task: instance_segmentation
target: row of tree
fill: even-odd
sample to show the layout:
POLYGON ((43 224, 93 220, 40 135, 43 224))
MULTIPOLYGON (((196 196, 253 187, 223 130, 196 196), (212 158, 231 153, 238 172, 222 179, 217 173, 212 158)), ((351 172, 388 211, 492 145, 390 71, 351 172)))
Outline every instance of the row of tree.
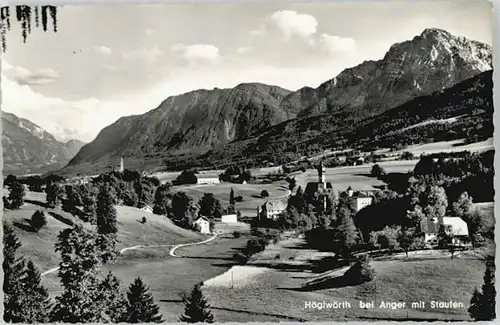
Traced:
MULTIPOLYGON (((56 250, 61 256, 58 273, 64 291, 52 301, 46 289, 41 283, 41 275, 32 261, 26 262, 23 257, 18 256, 18 250, 22 245, 9 224, 3 223, 3 249, 4 259, 3 263, 4 279, 3 285, 4 295, 4 318, 5 322, 26 323, 65 322, 70 323, 111 322, 115 323, 124 322, 132 323, 153 322, 158 323, 163 321, 162 316, 148 288, 140 277, 135 279, 124 296, 120 291, 120 281, 110 272, 104 276, 100 268, 105 261, 99 251, 94 230, 81 224, 76 225, 61 232, 56 243, 56 250)), ((184 294, 185 314, 180 317, 181 321, 190 323, 201 322, 213 322, 214 318, 210 311, 209 306, 201 291, 201 286, 197 284, 189 296, 184 294)))

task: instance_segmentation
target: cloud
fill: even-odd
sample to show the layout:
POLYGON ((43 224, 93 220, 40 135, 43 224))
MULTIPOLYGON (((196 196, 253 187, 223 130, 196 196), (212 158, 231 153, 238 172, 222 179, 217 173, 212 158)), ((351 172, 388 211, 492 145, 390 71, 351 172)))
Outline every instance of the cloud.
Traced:
POLYGON ((333 35, 329 35, 324 33, 320 36, 319 41, 319 45, 321 49, 330 53, 336 53, 343 52, 343 53, 355 51, 356 47, 356 43, 354 39, 350 38, 345 38, 333 35))
POLYGON ((316 33, 318 24, 317 20, 313 16, 306 14, 300 14, 294 11, 286 10, 281 10, 272 14, 269 20, 271 24, 279 30, 286 40, 288 40, 294 36, 304 38, 306 38, 316 33))
POLYGON ((178 44, 174 44, 171 49, 173 53, 177 53, 183 58, 188 61, 192 63, 201 62, 216 62, 220 57, 219 49, 215 46, 207 44, 194 44, 190 45, 178 44))
MULTIPOLYGON (((140 113, 153 108, 159 103, 159 94, 151 97, 144 94, 132 95, 123 95, 116 99, 102 99, 90 97, 79 100, 65 100, 59 97, 52 97, 41 94, 28 85, 22 85, 7 75, 6 71, 2 71, 2 110, 13 113, 19 117, 26 118, 41 127, 61 141, 65 141, 76 138, 86 142, 93 140, 101 129, 114 122, 121 116, 140 113)), ((10 64, 2 62, 2 69, 10 64)))
POLYGON ((146 35, 149 36, 154 36, 156 34, 156 30, 154 29, 146 29, 145 32, 146 35))
POLYGON ((236 53, 239 54, 245 54, 252 51, 253 48, 249 46, 242 46, 244 47, 240 47, 236 49, 236 53))
POLYGON ((112 54, 112 52, 111 48, 104 46, 95 46, 94 49, 97 53, 108 56, 112 54))
POLYGON ((159 59, 159 58, 165 53, 156 46, 156 45, 150 48, 144 48, 144 47, 128 52, 122 54, 123 60, 137 61, 141 61, 145 63, 151 64, 156 63, 159 59))
POLYGON ((10 78, 20 85, 46 85, 55 82, 59 78, 59 74, 55 71, 51 69, 47 68, 38 70, 33 72, 25 68, 18 66, 14 66, 3 60, 2 65, 2 69, 6 76, 10 78))

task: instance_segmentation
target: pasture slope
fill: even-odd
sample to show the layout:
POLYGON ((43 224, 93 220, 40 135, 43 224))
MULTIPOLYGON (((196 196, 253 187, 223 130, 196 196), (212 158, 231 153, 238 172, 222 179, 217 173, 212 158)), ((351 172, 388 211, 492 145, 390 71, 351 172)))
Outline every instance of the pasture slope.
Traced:
MULTIPOLYGON (((42 280, 49 290, 54 289, 59 290, 59 281, 57 277, 56 267, 59 262, 59 255, 55 252, 54 245, 56 243, 58 234, 64 229, 74 224, 78 219, 70 214, 59 209, 53 209, 45 207, 45 194, 32 192, 27 192, 26 203, 18 210, 12 211, 8 210, 4 212, 4 219, 11 223, 22 244, 19 253, 32 260, 45 275, 42 280), (29 220, 36 210, 44 211, 47 218, 47 225, 37 233, 32 230, 29 225, 29 220)), ((135 246, 154 245, 165 246, 169 248, 176 245, 206 240, 206 236, 195 232, 177 227, 169 219, 134 208, 121 206, 117 206, 118 234, 118 243, 117 248, 125 253, 135 246), (146 223, 140 223, 141 218, 146 217, 146 223)))
POLYGON ((372 265, 376 272, 376 280, 361 285, 345 286, 340 280, 346 268, 321 273, 318 264, 322 259, 332 255, 307 249, 301 239, 290 239, 270 246, 263 252, 253 257, 248 265, 234 267, 223 274, 205 281, 204 291, 208 298, 218 319, 226 321, 237 321, 234 315, 225 311, 237 310, 257 315, 261 318, 288 320, 326 321, 391 319, 396 320, 412 319, 470 320, 467 311, 474 287, 481 285, 485 267, 483 262, 474 255, 457 256, 451 260, 447 252, 432 254, 425 252, 412 252, 408 259, 402 256, 373 260, 372 265), (323 309, 306 308, 306 302, 348 302, 351 308, 323 309), (431 301, 449 302, 450 300, 464 304, 462 308, 432 308, 431 301), (407 307, 398 309, 381 308, 381 302, 405 302, 407 307), (375 303, 375 308, 360 308, 359 301, 375 303), (410 303, 424 301, 426 306, 416 308, 410 303), (320 286, 306 286, 311 282, 320 282, 320 286))

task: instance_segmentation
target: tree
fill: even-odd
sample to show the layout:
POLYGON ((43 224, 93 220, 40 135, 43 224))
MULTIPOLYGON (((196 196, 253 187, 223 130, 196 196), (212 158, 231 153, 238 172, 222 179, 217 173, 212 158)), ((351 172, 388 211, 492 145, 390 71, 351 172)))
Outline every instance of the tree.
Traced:
POLYGON ((344 277, 349 284, 360 284, 371 281, 375 278, 375 271, 371 265, 370 266, 370 261, 368 255, 364 255, 357 261, 345 272, 344 277))
POLYGON ((99 286, 99 294, 98 300, 104 303, 107 307, 105 312, 107 320, 114 323, 126 322, 128 317, 127 312, 127 301, 124 296, 120 291, 120 283, 118 279, 110 271, 106 277, 99 286))
POLYGON ((41 283, 41 276, 39 271, 31 260, 27 264, 26 274, 22 281, 23 295, 21 299, 21 304, 23 309, 22 318, 22 323, 45 323, 49 321, 48 312, 52 308, 49 295, 45 287, 41 283))
POLYGON ((0 10, 1 16, 1 30, 2 50, 4 53, 7 49, 7 31, 10 31, 12 24, 12 19, 14 8, 15 10, 15 17, 21 28, 21 34, 23 42, 26 42, 29 34, 31 33, 33 24, 37 28, 41 28, 44 32, 48 32, 48 19, 50 14, 53 25, 53 31, 57 33, 57 7, 52 5, 33 6, 23 5, 17 5, 14 7, 3 6, 0 10))
POLYGON ((459 217, 463 218, 463 217, 471 212, 473 206, 473 202, 472 198, 467 192, 463 192, 459 197, 457 201, 452 204, 452 212, 455 217, 459 217))
POLYGON ((70 203, 72 205, 76 207, 78 206, 82 206, 83 204, 81 195, 79 189, 75 186, 69 186, 67 187, 66 188, 66 195, 67 199, 70 203))
POLYGON ((96 234, 92 229, 81 224, 76 224, 72 227, 64 230, 58 235, 58 240, 55 245, 55 250, 60 253, 61 259, 58 273, 63 289, 61 295, 56 297, 56 303, 51 316, 51 321, 56 322, 75 323, 79 322, 84 323, 93 323, 103 322, 106 306, 98 299, 99 295, 99 269, 101 262, 100 256, 96 242, 96 234))
POLYGON ((384 169, 378 164, 374 164, 371 170, 371 175, 374 177, 379 178, 386 175, 386 173, 384 169))
POLYGON ((358 237, 358 233, 350 212, 346 207, 342 207, 337 214, 338 218, 336 223, 334 235, 334 239, 336 240, 339 252, 341 255, 349 259, 350 259, 351 255, 351 251, 353 247, 357 244, 358 237))
POLYGON ((24 185, 17 181, 12 183, 9 187, 9 193, 10 191, 8 198, 10 202, 9 207, 11 209, 19 209, 24 203, 24 198, 26 194, 25 191, 24 185))
POLYGON ((127 294, 127 322, 132 323, 147 323, 151 322, 158 323, 162 322, 162 316, 159 312, 159 307, 155 303, 153 298, 149 290, 145 285, 140 277, 135 279, 133 283, 129 287, 127 294))
POLYGON ((398 236, 401 231, 400 227, 392 227, 386 226, 385 228, 379 231, 374 232, 370 233, 370 242, 374 247, 385 248, 389 249, 392 252, 399 247, 398 236))
POLYGON ((30 223, 32 228, 36 231, 38 232, 40 229, 47 225, 47 220, 43 211, 39 210, 37 210, 32 216, 30 223))
POLYGON ((289 190, 292 191, 296 187, 297 183, 295 178, 293 177, 291 178, 287 178, 287 182, 289 183, 289 190))
POLYGON ((399 245, 399 246, 405 253, 407 258, 410 250, 415 249, 417 249, 423 246, 423 238, 418 236, 417 235, 417 228, 408 228, 406 229, 402 229, 399 233, 397 238, 399 245))
POLYGON ((438 236, 437 234, 438 242, 438 246, 441 250, 445 248, 449 250, 451 254, 451 259, 453 259, 456 248, 453 242, 453 235, 452 237, 450 226, 447 226, 441 225, 438 231, 438 236))
POLYGON ((210 307, 202 293, 201 288, 201 284, 194 285, 194 287, 189 296, 183 296, 183 300, 185 307, 184 315, 180 317, 180 322, 195 323, 201 322, 206 323, 214 323, 214 317, 209 309, 210 307))
POLYGON ((428 191, 426 199, 427 203, 424 209, 425 215, 426 213, 427 218, 436 220, 440 223, 442 223, 442 218, 445 216, 448 204, 446 193, 443 187, 439 186, 431 186, 428 191))
POLYGON ((151 183, 143 179, 141 180, 136 182, 134 187, 138 197, 138 202, 136 207, 141 208, 147 205, 149 205, 153 202, 155 193, 155 190, 151 183))
POLYGON ((193 221, 198 217, 199 207, 195 200, 184 192, 176 192, 172 198, 172 205, 169 214, 170 218, 179 225, 184 228, 191 229, 193 221))
POLYGON ((21 244, 10 225, 5 222, 3 224, 3 263, 2 263, 4 275, 3 287, 4 299, 4 320, 7 322, 22 322, 23 309, 22 302, 23 293, 22 282, 24 275, 25 261, 17 256, 17 251, 21 246, 21 244))
POLYGON ((87 187, 84 187, 82 191, 82 197, 83 211, 82 220, 91 224, 95 225, 97 221, 96 214, 97 206, 96 199, 92 190, 87 187))
POLYGON ((63 198, 64 192, 61 186, 57 183, 53 182, 49 182, 46 187, 46 198, 47 204, 48 206, 53 208, 59 204, 63 198))
POLYGON ((222 207, 218 199, 211 193, 205 193, 201 199, 200 200, 198 204, 200 208, 199 213, 204 216, 211 218, 217 217, 221 217, 222 213, 221 214, 222 208, 222 207))
POLYGON ((261 193, 261 197, 262 197, 264 198, 269 197, 269 192, 266 190, 262 190, 261 193))
POLYGON ((229 204, 233 206, 234 206, 236 202, 235 199, 235 195, 234 190, 235 189, 231 188, 229 199, 229 204))
POLYGON ((107 187, 102 187, 99 192, 97 198, 97 208, 96 213, 97 227, 97 231, 99 235, 97 239, 97 243, 100 247, 103 261, 105 263, 115 258, 117 254, 115 247, 116 247, 117 219, 117 214, 116 209, 114 206, 113 198, 110 193, 107 187))
POLYGON ((153 213, 161 215, 166 215, 172 199, 171 185, 170 183, 166 183, 161 185, 157 187, 155 194, 153 213))
POLYGON ((488 321, 492 320, 496 318, 495 303, 496 294, 495 283, 495 267, 493 258, 488 258, 487 263, 486 272, 485 270, 484 280, 481 291, 475 288, 468 311, 470 315, 474 320, 479 321, 488 321))

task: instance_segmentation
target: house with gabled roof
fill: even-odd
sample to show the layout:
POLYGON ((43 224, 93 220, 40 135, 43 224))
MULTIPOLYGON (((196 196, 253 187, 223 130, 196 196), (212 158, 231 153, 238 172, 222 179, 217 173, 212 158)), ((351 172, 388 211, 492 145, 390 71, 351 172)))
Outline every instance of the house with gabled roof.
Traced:
POLYGON ((211 233, 210 226, 210 220, 206 217, 202 216, 198 218, 193 222, 194 227, 201 233, 206 234, 207 234, 211 233))

